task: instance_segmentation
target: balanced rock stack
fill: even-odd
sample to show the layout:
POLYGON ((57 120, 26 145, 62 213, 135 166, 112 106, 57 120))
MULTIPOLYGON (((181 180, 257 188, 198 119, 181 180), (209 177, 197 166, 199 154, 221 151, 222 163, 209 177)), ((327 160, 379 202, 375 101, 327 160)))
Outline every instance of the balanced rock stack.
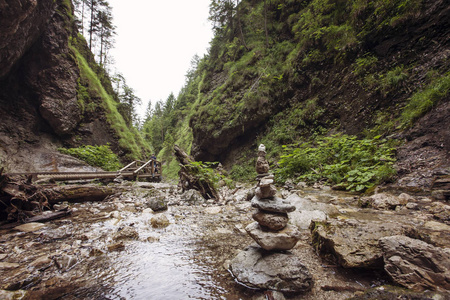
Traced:
POLYGON ((266 153, 264 145, 260 145, 256 167, 258 175, 258 184, 251 205, 257 209, 253 216, 254 222, 246 226, 246 231, 256 242, 259 246, 251 245, 239 253, 235 258, 230 261, 229 269, 237 281, 244 285, 252 288, 272 290, 280 292, 295 293, 309 291, 313 285, 313 280, 309 271, 298 256, 285 250, 291 250, 299 240, 300 233, 295 226, 289 224, 288 212, 294 211, 296 207, 276 196, 276 189, 273 183, 273 176, 269 174, 269 165, 265 157, 266 153))
POLYGON ((259 181, 255 191, 255 195, 251 202, 252 206, 258 210, 253 214, 253 218, 256 222, 249 224, 246 228, 247 233, 265 250, 290 250, 295 246, 299 239, 300 233, 295 226, 288 224, 289 219, 287 213, 295 210, 295 207, 286 201, 281 199, 276 196, 276 189, 273 183, 273 175, 268 175, 269 165, 265 157, 266 154, 264 145, 260 145, 258 153, 258 159, 256 165, 256 169, 259 181))

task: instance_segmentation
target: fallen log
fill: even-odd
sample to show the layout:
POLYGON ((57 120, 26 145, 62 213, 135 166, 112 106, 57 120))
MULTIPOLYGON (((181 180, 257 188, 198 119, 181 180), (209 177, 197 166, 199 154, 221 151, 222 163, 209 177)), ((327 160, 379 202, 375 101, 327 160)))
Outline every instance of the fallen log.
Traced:
MULTIPOLYGON (((101 186, 93 184, 80 185, 44 186, 31 184, 27 177, 21 176, 11 177, 0 174, 0 221, 4 220, 10 222, 19 222, 23 223, 34 217, 45 209, 50 210, 53 204, 64 201, 73 202, 96 201, 102 201, 107 197, 118 192, 117 187, 101 186)), ((61 212, 53 216, 58 217, 64 214, 61 212)), ((41 216, 36 217, 41 218, 41 216)))
POLYGON ((50 204, 55 204, 63 201, 74 202, 97 201, 102 201, 107 197, 116 193, 117 193, 117 188, 110 187, 106 186, 92 185, 69 185, 65 186, 59 186, 43 189, 36 193, 36 197, 41 199, 45 199, 50 204))
POLYGON ((41 223, 51 221, 57 219, 62 218, 72 213, 72 211, 67 208, 53 212, 34 216, 26 219, 21 222, 6 223, 1 225, 0 224, 0 229, 9 229, 13 228, 22 224, 28 223, 39 222, 41 223))
POLYGON ((220 200, 219 194, 215 188, 213 182, 203 177, 199 177, 198 170, 192 163, 196 161, 191 157, 183 150, 178 146, 174 144, 174 153, 176 157, 180 164, 181 168, 179 172, 179 186, 182 188, 183 192, 190 189, 194 189, 200 192, 202 196, 206 199, 216 199, 216 202, 220 200))
POLYGON ((53 212, 39 215, 29 218, 24 221, 24 223, 39 222, 45 222, 61 218, 71 214, 73 212, 67 208, 53 212))

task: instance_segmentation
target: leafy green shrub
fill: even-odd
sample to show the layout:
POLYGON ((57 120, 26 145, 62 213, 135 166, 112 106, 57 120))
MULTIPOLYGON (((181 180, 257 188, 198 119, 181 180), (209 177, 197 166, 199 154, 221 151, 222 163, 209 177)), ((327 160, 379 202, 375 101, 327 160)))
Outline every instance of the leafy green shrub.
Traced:
POLYGON ((112 152, 108 143, 108 145, 95 146, 87 145, 76 148, 57 148, 61 153, 70 155, 80 159, 84 161, 90 165, 99 167, 107 171, 115 171, 121 168, 121 165, 118 158, 116 154, 112 152))
POLYGON ((312 181, 325 180, 330 183, 345 186, 347 190, 362 191, 382 182, 387 181, 395 175, 395 171, 392 166, 395 160, 395 148, 391 146, 391 143, 379 136, 369 139, 358 139, 354 136, 338 134, 327 137, 318 137, 315 143, 304 143, 299 146, 294 148, 283 146, 285 150, 286 154, 281 156, 279 163, 280 168, 275 171, 277 181, 284 181, 289 178, 296 178, 300 180, 312 181))

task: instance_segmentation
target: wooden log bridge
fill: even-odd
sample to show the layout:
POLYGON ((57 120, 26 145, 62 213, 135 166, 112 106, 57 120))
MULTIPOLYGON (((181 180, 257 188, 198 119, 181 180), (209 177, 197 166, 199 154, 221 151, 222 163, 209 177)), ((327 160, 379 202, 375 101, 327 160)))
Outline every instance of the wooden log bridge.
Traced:
POLYGON ((30 181, 45 180, 63 181, 76 180, 99 179, 114 179, 119 178, 129 180, 146 179, 150 181, 161 181, 161 174, 162 170, 160 162, 153 159, 146 162, 142 161, 134 161, 118 171, 106 172, 44 172, 22 173, 9 173, 3 175, 10 176, 26 176, 32 179, 30 181))

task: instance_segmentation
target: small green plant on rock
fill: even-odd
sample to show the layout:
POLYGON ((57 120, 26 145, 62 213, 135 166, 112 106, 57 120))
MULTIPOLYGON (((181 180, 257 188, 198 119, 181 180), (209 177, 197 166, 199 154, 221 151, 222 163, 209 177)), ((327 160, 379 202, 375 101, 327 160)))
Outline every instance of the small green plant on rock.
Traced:
POLYGON ((427 86, 413 94, 408 103, 402 112, 400 117, 401 127, 405 128, 410 126, 419 118, 429 111, 442 99, 447 96, 450 90, 450 72, 448 72, 444 75, 436 78, 432 78, 430 83, 427 86))
POLYGON ((121 164, 116 154, 112 152, 108 144, 106 145, 97 146, 87 145, 76 148, 57 148, 61 153, 70 155, 75 157, 84 161, 90 165, 94 166, 99 167, 107 171, 115 171, 121 168, 121 164))

